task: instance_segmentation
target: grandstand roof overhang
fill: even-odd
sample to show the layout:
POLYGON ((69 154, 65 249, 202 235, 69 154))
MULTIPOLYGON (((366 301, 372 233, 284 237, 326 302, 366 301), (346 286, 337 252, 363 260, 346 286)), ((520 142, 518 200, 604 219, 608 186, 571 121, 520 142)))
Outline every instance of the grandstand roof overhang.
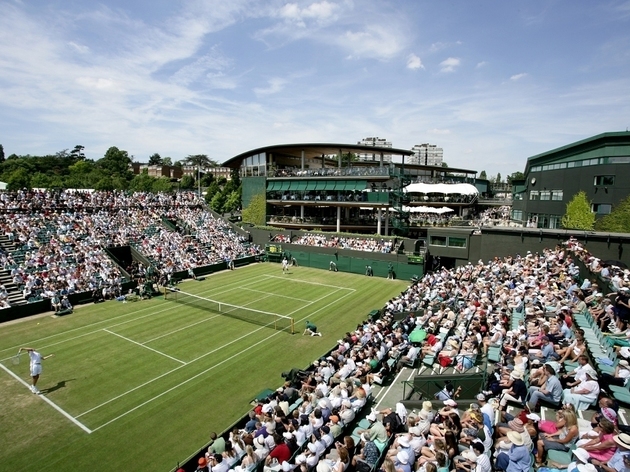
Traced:
POLYGON ((320 158, 324 156, 336 155, 341 151, 342 154, 349 153, 381 153, 389 155, 410 156, 414 154, 411 150, 373 146, 369 146, 354 144, 328 143, 297 143, 295 144, 282 144, 262 147, 244 152, 225 161, 222 165, 234 168, 239 167, 244 159, 250 156, 263 153, 270 154, 277 156, 289 156, 301 159, 302 151, 306 159, 320 158))
MULTIPOLYGON (((527 173, 532 166, 544 164, 584 159, 585 154, 606 148, 610 148, 607 152, 614 152, 614 149, 622 147, 627 149, 620 150, 626 156, 630 150, 630 131, 623 132, 607 132, 584 139, 528 158, 525 171, 527 173)), ((604 157, 602 156, 592 156, 595 157, 604 157)))

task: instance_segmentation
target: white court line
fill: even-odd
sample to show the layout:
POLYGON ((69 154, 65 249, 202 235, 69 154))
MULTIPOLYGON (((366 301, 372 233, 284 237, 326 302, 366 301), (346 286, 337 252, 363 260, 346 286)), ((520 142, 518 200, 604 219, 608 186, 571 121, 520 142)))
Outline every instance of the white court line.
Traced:
MULTIPOLYGON (((164 373, 148 381, 102 403, 78 415, 77 418, 108 404, 151 383, 164 377, 184 367, 183 365, 164 373)), ((189 361, 187 365, 217 352, 234 343, 238 342, 243 339, 267 327, 262 326, 235 339, 200 356, 189 361)), ((319 299, 319 301, 327 297, 329 293, 319 299)), ((331 304, 329 304, 322 308, 325 308, 331 304)), ((336 301, 342 300, 340 299, 336 301)))
MULTIPOLYGON (((309 300, 303 299, 295 297, 290 297, 290 296, 273 293, 273 296, 299 301, 304 302, 312 302, 309 300)), ((254 292, 258 293, 269 294, 270 292, 259 290, 248 288, 243 288, 243 290, 248 291, 254 292)))
MULTIPOLYGON (((36 345, 45 340, 67 334, 76 331, 96 326, 105 323, 109 323, 118 319, 137 314, 150 309, 155 309, 154 304, 116 317, 103 320, 92 323, 79 327, 71 329, 35 340, 22 343, 13 347, 0 349, 0 352, 7 351, 13 351, 24 345, 36 345)), ((260 275, 253 278, 251 283, 243 285, 238 282, 227 284, 224 286, 238 285, 234 288, 217 292, 216 294, 226 293, 244 287, 258 283, 257 279, 261 279, 265 277, 264 275, 260 275)), ((168 310, 168 309, 157 311, 139 318, 135 318, 124 323, 130 322, 168 310)), ((79 335, 79 336, 50 345, 44 346, 44 348, 56 345, 69 340, 73 340, 84 336, 86 335, 79 335)), ((214 288, 200 292, 200 294, 206 294, 212 292, 214 288)), ((101 330, 99 328, 87 334, 92 334, 101 330)), ((107 328, 111 328, 120 325, 118 324, 115 325, 107 326, 107 328)), ((0 360, 0 362, 11 359, 12 356, 5 359, 0 360)))
MULTIPOLYGON (((179 328, 170 332, 149 340, 142 343, 143 345, 170 335, 197 325, 216 318, 223 315, 216 314, 218 315, 213 316, 184 327, 183 328, 179 328)), ((263 293, 267 293, 266 297, 259 298, 249 303, 239 305, 244 307, 248 305, 256 302, 260 300, 268 298, 275 295, 267 292, 260 292, 263 293)), ((223 316, 229 316, 230 312, 226 312, 223 316)), ((221 301, 217 303, 222 303, 221 301)))
POLYGON ((287 281, 295 282, 304 283, 312 285, 316 285, 328 287, 330 288, 341 289, 345 290, 356 291, 356 289, 331 285, 315 282, 306 281, 298 279, 289 279, 285 277, 282 277, 270 275, 263 275, 263 277, 274 278, 275 278, 287 281))
POLYGON ((113 335, 121 338, 127 341, 137 345, 154 352, 168 358, 178 362, 184 365, 188 364, 183 361, 162 352, 152 348, 144 345, 138 342, 107 329, 102 330, 113 335))
POLYGON ((388 394, 389 392, 396 383, 401 374, 402 374, 403 370, 401 370, 396 376, 394 380, 384 393, 379 401, 376 406, 376 410, 377 408, 378 410, 381 403, 388 394))
MULTIPOLYGON (((228 361, 241 355, 245 352, 257 345, 283 333, 280 331, 275 333, 247 348, 198 374, 150 399, 94 429, 95 431, 104 427, 149 403, 182 386, 228 361)), ((185 366, 181 366, 139 386, 134 388, 120 395, 77 416, 79 417, 102 406, 131 392, 137 390, 143 386, 169 374, 185 366)), ((298 320, 302 321, 316 313, 323 310, 331 305, 340 301, 344 298, 352 294, 352 292, 348 292, 339 298, 329 303, 312 313, 298 320)), ((225 345, 190 361, 189 364, 229 345, 264 328, 264 326, 225 345)), ((328 294, 320 298, 323 299, 331 294, 328 294)))
MULTIPOLYGON (((49 399, 41 394, 36 396, 39 397, 68 419, 78 426, 87 433, 90 434, 94 432, 88 428, 82 423, 72 416, 49 399)), ((27 383, 15 373, 8 369, 0 362, 0 367, 30 390, 29 384, 27 383)))

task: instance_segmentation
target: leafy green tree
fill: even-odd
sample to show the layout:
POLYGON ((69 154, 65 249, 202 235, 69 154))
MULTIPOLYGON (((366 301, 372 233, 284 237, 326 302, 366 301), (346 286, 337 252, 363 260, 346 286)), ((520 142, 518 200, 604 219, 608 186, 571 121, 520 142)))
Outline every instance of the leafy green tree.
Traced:
POLYGON ((487 175, 485 170, 484 170, 482 171, 481 171, 479 175, 479 179, 483 179, 483 180, 487 179, 487 175))
POLYGON ((134 176, 134 177, 129 183, 129 190, 141 192, 151 192, 153 188, 154 182, 156 179, 148 175, 148 173, 142 173, 134 176))
POLYGON ((208 204, 210 204, 215 195, 221 191, 219 185, 216 180, 212 182, 212 184, 206 189, 206 193, 205 200, 208 204))
POLYGON ((163 164, 163 162, 161 156, 157 153, 155 153, 149 157, 148 165, 153 166, 159 165, 163 164))
POLYGON ((161 160, 162 165, 169 166, 173 166, 171 157, 165 157, 161 159, 161 160))
POLYGON ((93 161, 81 160, 71 165, 68 168, 71 175, 83 175, 87 174, 91 172, 95 169, 95 165, 93 161))
POLYGON ((42 173, 37 173, 32 175, 30 181, 30 185, 34 188, 42 188, 47 189, 51 188, 51 184, 52 178, 42 173))
POLYGON ((224 207, 224 212, 232 212, 236 211, 240 208, 241 200, 241 194, 239 190, 233 191, 229 193, 225 202, 224 207))
POLYGON ((78 160, 82 160, 86 157, 83 151, 84 151, 85 147, 81 145, 76 145, 70 153, 70 155, 74 158, 78 160))
POLYGON ((524 176, 523 172, 518 171, 511 174, 507 177, 507 182, 510 183, 515 180, 524 180, 525 178, 525 174, 524 176))
POLYGON ((240 177, 239 170, 238 168, 232 168, 230 172, 231 176, 231 181, 235 183, 235 187, 237 187, 237 188, 241 186, 241 181, 240 177))
POLYGON ((7 186, 8 191, 14 191, 25 188, 31 188, 30 180, 31 175, 25 168, 18 168, 10 174, 6 180, 7 186))
POLYGON ((94 185, 95 190, 108 191, 114 190, 115 189, 113 181, 111 177, 110 176, 106 176, 102 178, 94 185))
POLYGON ((623 233, 630 233, 630 196, 629 196, 614 207, 611 213, 604 216, 596 222, 595 226, 596 230, 601 231, 623 233))
POLYGON ((199 154, 195 155, 190 155, 184 158, 184 164, 186 165, 195 167, 201 169, 218 166, 218 163, 204 154, 199 154))
POLYGON ((152 188, 152 192, 156 193, 161 192, 171 192, 173 189, 173 185, 169 178, 165 177, 161 177, 157 179, 154 179, 152 188))
POLYGON ((242 210, 242 221, 252 223, 259 226, 262 226, 266 224, 266 200, 264 194, 260 194, 253 197, 250 203, 247 207, 242 210))
POLYGON ((202 175, 201 182, 201 186, 203 187, 207 187, 211 185, 214 180, 214 175, 211 173, 206 173, 202 175))
POLYGON ((4 162, 5 160, 5 156, 4 149, 2 144, 0 144, 0 163, 4 162))
POLYGON ((130 166, 132 161, 126 150, 120 150, 115 146, 109 148, 102 159, 97 161, 97 165, 106 172, 113 177, 116 176, 130 180, 132 176, 129 165, 130 166))
POLYGON ((220 192, 215 193, 215 194, 210 203, 210 207, 216 212, 220 214, 224 214, 224 206, 226 202, 226 197, 224 193, 220 191, 220 192))
POLYGON ((500 184, 502 181, 502 177, 500 173, 497 173, 496 180, 495 182, 498 184, 500 184))
POLYGON ((180 183, 180 188, 185 189, 191 189, 195 188, 195 179, 190 175, 185 175, 181 178, 180 183))
POLYGON ((562 226, 566 229, 588 230, 587 231, 593 230, 595 221, 595 216, 591 209, 591 205, 584 191, 580 191, 567 203, 565 215, 562 218, 562 226))

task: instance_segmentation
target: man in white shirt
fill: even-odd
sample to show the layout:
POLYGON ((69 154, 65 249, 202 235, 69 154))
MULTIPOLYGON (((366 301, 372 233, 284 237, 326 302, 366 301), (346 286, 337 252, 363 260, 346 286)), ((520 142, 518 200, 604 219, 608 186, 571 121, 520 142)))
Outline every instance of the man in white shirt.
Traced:
POLYGON ((40 391, 36 386, 42 371, 42 367, 41 365, 42 361, 54 356, 54 353, 47 356, 42 356, 39 352, 32 348, 28 347, 21 347, 18 352, 18 356, 22 351, 26 351, 29 353, 30 363, 30 374, 32 378, 32 384, 30 390, 34 393, 39 395, 40 391))

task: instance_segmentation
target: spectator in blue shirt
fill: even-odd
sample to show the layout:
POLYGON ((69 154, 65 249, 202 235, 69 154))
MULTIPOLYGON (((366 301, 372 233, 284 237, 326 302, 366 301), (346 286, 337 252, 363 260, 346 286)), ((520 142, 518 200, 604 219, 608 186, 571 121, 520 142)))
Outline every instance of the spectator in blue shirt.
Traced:
POLYGON ((512 445, 508 454, 504 453, 500 453, 497 458, 495 464, 495 469, 510 472, 529 472, 531 464, 531 456, 529 450, 524 445, 523 436, 515 431, 511 431, 506 434, 512 445))

